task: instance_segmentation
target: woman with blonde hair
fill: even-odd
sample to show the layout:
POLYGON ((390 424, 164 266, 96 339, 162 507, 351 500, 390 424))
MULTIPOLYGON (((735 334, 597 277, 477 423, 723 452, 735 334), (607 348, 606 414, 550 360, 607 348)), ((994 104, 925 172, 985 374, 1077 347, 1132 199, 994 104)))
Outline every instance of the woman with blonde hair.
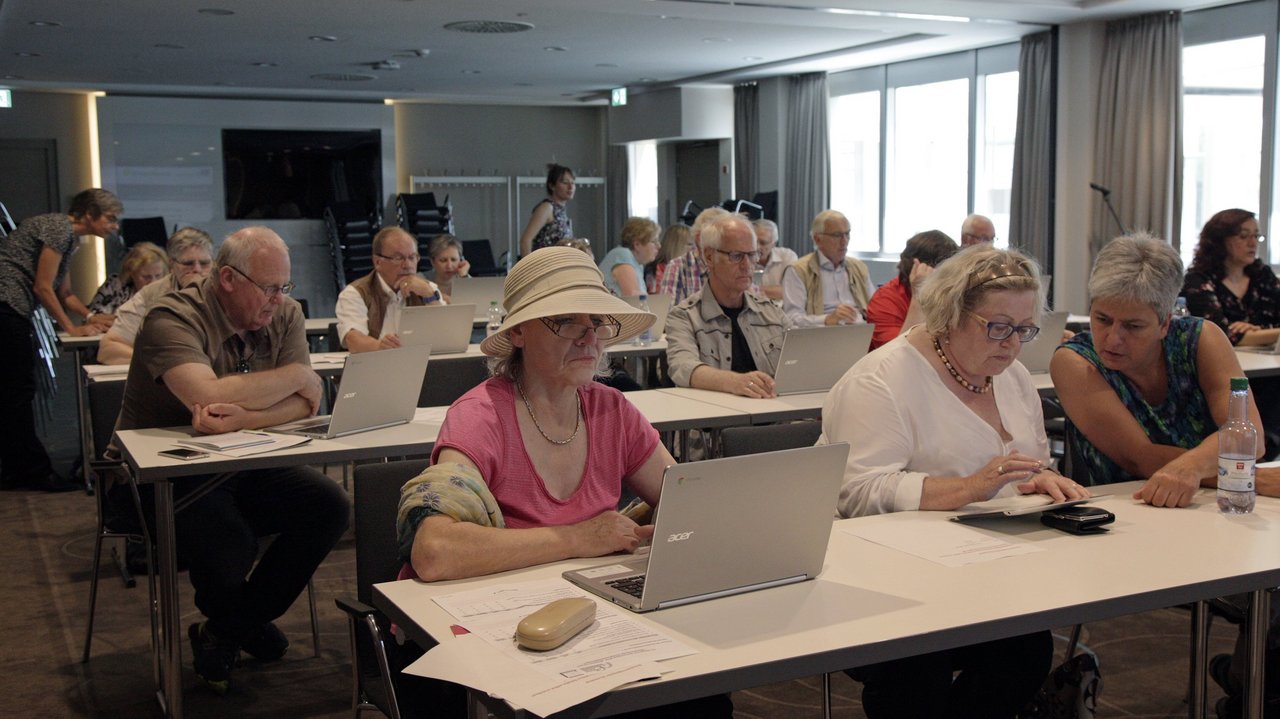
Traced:
POLYGON ((150 242, 139 242, 130 249, 123 259, 118 273, 112 275, 99 287, 88 306, 90 311, 96 315, 102 315, 113 321, 116 310, 143 287, 165 276, 168 269, 168 259, 164 250, 150 242))

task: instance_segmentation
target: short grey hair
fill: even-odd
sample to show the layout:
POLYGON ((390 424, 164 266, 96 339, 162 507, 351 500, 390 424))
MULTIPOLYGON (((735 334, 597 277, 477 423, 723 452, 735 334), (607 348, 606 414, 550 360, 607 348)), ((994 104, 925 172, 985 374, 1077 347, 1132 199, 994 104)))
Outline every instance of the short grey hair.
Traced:
POLYGON ((203 249, 211 255, 213 254, 213 241, 211 236, 203 230, 192 227, 184 227, 177 230, 171 235, 166 244, 166 253, 170 260, 176 260, 189 249, 196 248, 203 249))
POLYGON ((759 238, 759 231, 761 228, 770 230, 775 241, 779 238, 779 230, 777 224, 771 220, 762 218, 753 221, 751 224, 757 231, 757 238, 759 238))
POLYGON ((700 247, 701 241, 701 233, 707 223, 716 218, 732 214, 720 207, 712 207, 704 210, 697 216, 691 228, 692 238, 695 244, 700 247))
POLYGON ((831 209, 827 209, 818 213, 812 221, 810 231, 812 235, 817 235, 821 233, 825 230, 826 223, 831 220, 842 220, 847 224, 849 224, 847 217, 841 212, 831 209))
POLYGON ((239 230, 227 236, 220 247, 216 260, 216 267, 234 267, 244 273, 247 262, 257 250, 267 248, 276 248, 288 253, 287 245, 279 235, 266 226, 251 226, 239 230))
POLYGON ((1114 299, 1135 301, 1149 306, 1162 322, 1169 316, 1183 285, 1183 263, 1178 253, 1165 241, 1146 232, 1135 233, 1115 238, 1101 249, 1096 257, 1088 284, 1089 305, 1099 299, 1114 299))
POLYGON ((1000 250, 986 243, 965 248, 940 264, 923 282, 918 296, 927 331, 932 335, 942 335, 958 327, 963 314, 980 305, 989 293, 1001 291, 1034 291, 1036 295, 1032 320, 1038 324, 1043 307, 1043 300, 1039 266, 1033 259, 1015 250, 1000 250))
POLYGON ((725 215, 717 216, 709 220, 702 229, 702 250, 719 249, 724 234, 732 227, 739 226, 746 230, 751 236, 753 243, 753 247, 758 246, 758 240, 751 224, 741 215, 726 213, 725 215))

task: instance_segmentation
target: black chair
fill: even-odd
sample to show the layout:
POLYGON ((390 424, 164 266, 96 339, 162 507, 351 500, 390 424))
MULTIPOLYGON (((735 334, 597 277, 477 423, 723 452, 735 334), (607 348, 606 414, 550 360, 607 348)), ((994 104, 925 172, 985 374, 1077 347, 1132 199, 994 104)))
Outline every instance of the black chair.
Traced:
POLYGON ((821 420, 804 420, 785 424, 745 426, 725 428, 721 434, 721 446, 723 457, 736 456, 810 446, 815 444, 822 431, 821 420))
POLYGON ((164 217, 146 217, 144 218, 124 218, 120 220, 120 228, 119 233, 127 248, 144 241, 153 243, 162 248, 166 247, 168 236, 164 217))
POLYGON ((490 240, 486 239, 479 239, 475 240, 462 240, 463 250, 462 254, 470 264, 469 274, 473 276, 499 276, 505 273, 505 267, 500 267, 495 261, 490 240))
POLYGON ((356 548, 356 600, 337 598, 336 605, 348 615, 351 645, 353 690, 352 707, 356 719, 366 710, 378 710, 391 719, 401 719, 388 654, 389 638, 386 618, 371 606, 372 584, 393 579, 399 572, 398 547, 394 526, 401 486, 428 466, 428 460, 405 460, 393 462, 358 465, 354 473, 354 509, 356 548))
POLYGON ((450 405, 468 391, 488 379, 489 375, 486 357, 467 357, 457 359, 433 360, 429 363, 418 401, 418 407, 430 407, 450 405))
POLYGON ((0 238, 6 237, 14 231, 17 226, 4 204, 0 201, 0 238))
POLYGON ((381 221, 380 214, 376 209, 371 211, 356 202, 344 202, 326 206, 324 213, 324 220, 334 267, 335 286, 340 289, 353 280, 368 274, 372 269, 372 239, 379 229, 381 221))

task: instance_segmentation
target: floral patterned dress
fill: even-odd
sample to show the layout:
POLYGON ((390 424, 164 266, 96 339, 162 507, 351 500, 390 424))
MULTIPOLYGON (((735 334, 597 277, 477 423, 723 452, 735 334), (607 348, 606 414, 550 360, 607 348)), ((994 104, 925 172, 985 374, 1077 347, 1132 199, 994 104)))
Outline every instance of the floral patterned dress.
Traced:
POLYGON ((1280 327, 1280 284, 1270 267, 1258 260, 1243 270, 1249 279, 1249 286, 1243 297, 1238 297, 1223 284, 1221 277, 1193 267, 1186 273, 1182 293, 1186 300, 1190 314, 1214 322, 1227 334, 1232 344, 1237 344, 1243 336, 1244 332, 1232 332, 1228 326, 1233 322, 1243 321, 1265 328, 1280 327))
MULTIPOLYGON (((1076 352, 1095 366, 1142 428, 1153 443, 1190 449, 1218 429, 1199 383, 1196 361, 1197 349, 1204 320, 1197 318, 1173 318, 1163 344, 1168 380, 1168 389, 1164 402, 1153 406, 1141 396, 1133 383, 1120 372, 1106 369, 1094 348, 1090 332, 1081 332, 1070 339, 1060 348, 1076 352)), ((1144 478, 1131 476, 1089 441, 1074 424, 1068 424, 1068 436, 1088 470, 1090 483, 1094 485, 1114 483, 1144 478)))

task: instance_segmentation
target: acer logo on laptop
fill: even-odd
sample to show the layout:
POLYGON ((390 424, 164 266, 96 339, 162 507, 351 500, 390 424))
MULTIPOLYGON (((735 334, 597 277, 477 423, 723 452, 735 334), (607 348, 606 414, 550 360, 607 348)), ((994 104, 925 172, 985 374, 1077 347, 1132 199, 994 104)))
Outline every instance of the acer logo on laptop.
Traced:
POLYGON ((343 400, 344 399, 349 399, 355 397, 357 393, 355 392, 351 392, 342 395, 343 400))
POLYGON ((689 539, 694 532, 692 531, 670 534, 666 541, 669 543, 683 541, 689 539))

